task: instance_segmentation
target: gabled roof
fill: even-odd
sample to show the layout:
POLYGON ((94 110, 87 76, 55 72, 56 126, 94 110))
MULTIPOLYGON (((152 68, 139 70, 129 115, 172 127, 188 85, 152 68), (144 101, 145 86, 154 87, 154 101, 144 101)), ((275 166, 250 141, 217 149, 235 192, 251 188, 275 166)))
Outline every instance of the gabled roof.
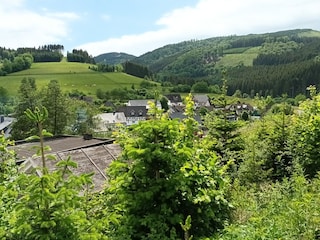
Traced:
MULTIPOLYGON (((172 119, 177 119, 182 120, 186 118, 187 118, 187 117, 184 112, 172 112, 174 113, 170 113, 169 116, 172 119)), ((201 116, 198 114, 197 113, 194 117, 194 118, 197 122, 201 124, 202 122, 201 116)))
POLYGON ((96 115, 95 117, 103 123, 125 123, 126 121, 126 120, 125 116, 123 112, 115 112, 111 113, 104 113, 96 115))
POLYGON ((253 110, 253 108, 250 104, 244 103, 236 103, 238 104, 233 104, 226 106, 226 109, 231 110, 235 110, 233 111, 239 110, 237 111, 248 110, 253 110))
MULTIPOLYGON (((150 102, 155 102, 155 99, 138 99, 136 100, 129 100, 127 104, 127 106, 144 106, 148 109, 150 108, 149 103, 150 102)), ((160 101, 159 102, 158 100, 156 104, 157 108, 161 109, 161 105, 160 101)))
POLYGON ((127 104, 127 106, 147 106, 149 101, 154 101, 154 99, 141 99, 137 100, 129 100, 127 104))
POLYGON ((127 117, 125 118, 132 117, 147 117, 147 110, 146 106, 126 106, 118 109, 119 112, 124 112, 124 115, 127 117))
POLYGON ((168 94, 164 96, 172 103, 181 103, 183 102, 180 94, 168 94))
POLYGON ((204 94, 197 94, 199 95, 194 95, 193 98, 194 102, 201 103, 207 103, 209 100, 209 104, 210 102, 208 96, 204 94))

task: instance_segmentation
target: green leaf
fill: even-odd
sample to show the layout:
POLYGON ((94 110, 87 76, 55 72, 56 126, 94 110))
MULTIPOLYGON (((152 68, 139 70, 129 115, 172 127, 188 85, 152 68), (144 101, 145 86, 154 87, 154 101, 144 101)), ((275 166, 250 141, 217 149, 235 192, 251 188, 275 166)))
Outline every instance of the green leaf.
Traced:
POLYGON ((40 137, 38 136, 31 136, 25 139, 27 141, 31 141, 40 140, 40 137))

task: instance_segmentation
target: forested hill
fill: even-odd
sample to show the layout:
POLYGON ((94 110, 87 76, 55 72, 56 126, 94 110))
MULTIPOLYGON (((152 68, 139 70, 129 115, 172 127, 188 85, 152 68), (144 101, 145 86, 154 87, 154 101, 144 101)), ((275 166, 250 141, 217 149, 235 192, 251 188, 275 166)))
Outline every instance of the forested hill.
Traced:
POLYGON ((209 85, 216 84, 220 84, 221 78, 221 69, 227 69, 228 77, 228 88, 229 94, 233 94, 238 88, 243 93, 251 94, 256 94, 277 96, 285 93, 290 96, 294 96, 300 93, 305 93, 306 87, 312 84, 318 85, 320 81, 320 32, 310 29, 298 29, 278 32, 261 34, 253 34, 241 36, 234 36, 216 37, 203 40, 192 40, 168 45, 147 53, 131 61, 147 66, 155 75, 159 81, 175 84, 186 84, 191 85, 198 81, 206 81, 209 85))
POLYGON ((94 58, 96 63, 102 63, 110 65, 114 65, 121 64, 127 61, 129 61, 135 58, 136 58, 136 56, 120 52, 110 52, 112 53, 107 53, 101 54, 95 57, 94 58))

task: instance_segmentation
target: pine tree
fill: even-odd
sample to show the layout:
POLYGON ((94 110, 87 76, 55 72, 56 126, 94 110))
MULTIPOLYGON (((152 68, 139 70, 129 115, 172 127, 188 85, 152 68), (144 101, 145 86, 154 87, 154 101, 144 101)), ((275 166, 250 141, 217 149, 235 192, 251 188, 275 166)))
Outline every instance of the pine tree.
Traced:
POLYGON ((243 142, 240 136, 239 129, 241 125, 241 121, 235 121, 229 120, 229 116, 234 114, 227 109, 228 105, 227 96, 227 84, 226 73, 224 70, 223 75, 223 80, 222 93, 215 103, 213 104, 219 108, 219 109, 211 112, 205 116, 205 125, 208 130, 208 137, 211 138, 212 144, 212 149, 220 156, 222 163, 226 163, 233 159, 239 159, 239 154, 243 147, 243 142))
POLYGON ((12 138, 16 140, 26 139, 25 138, 36 133, 36 124, 29 120, 24 113, 28 108, 33 109, 40 105, 39 100, 39 95, 37 91, 36 83, 34 78, 23 78, 20 86, 18 92, 19 93, 18 98, 18 103, 15 109, 15 116, 16 120, 13 124, 11 134, 12 138))
POLYGON ((46 121, 45 125, 46 125, 48 130, 55 135, 61 134, 65 131, 64 130, 67 125, 69 115, 70 115, 67 102, 67 98, 63 93, 60 88, 60 86, 57 80, 51 80, 50 82, 44 90, 43 94, 43 98, 42 102, 43 106, 45 106, 48 111, 49 117, 46 121))

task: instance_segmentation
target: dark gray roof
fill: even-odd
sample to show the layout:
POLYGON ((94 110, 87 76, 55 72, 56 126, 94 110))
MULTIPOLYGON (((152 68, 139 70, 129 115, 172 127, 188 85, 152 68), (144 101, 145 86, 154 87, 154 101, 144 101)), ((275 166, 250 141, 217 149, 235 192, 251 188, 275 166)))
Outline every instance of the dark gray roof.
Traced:
MULTIPOLYGON (((50 146, 51 150, 49 153, 58 152, 75 149, 88 147, 101 144, 106 144, 114 141, 111 139, 107 139, 91 138, 86 141, 84 137, 78 136, 59 136, 45 140, 45 145, 50 146)), ((22 161, 25 159, 34 155, 36 150, 35 151, 34 146, 39 146, 39 142, 16 141, 15 146, 9 147, 14 150, 17 156, 17 161, 22 161)))
POLYGON ((147 110, 146 106, 126 106, 118 109, 118 112, 124 112, 125 116, 128 117, 147 117, 147 110))
POLYGON ((164 96, 173 103, 177 103, 182 102, 182 99, 180 94, 168 94, 164 96))
MULTIPOLYGON (((185 116, 184 112, 172 112, 174 113, 170 113, 169 117, 172 119, 177 119, 181 120, 186 118, 186 114, 185 116)), ((194 117, 194 118, 198 123, 202 123, 202 120, 200 115, 198 114, 197 113, 194 117)))
MULTIPOLYGON (((55 160, 47 159, 46 164, 49 171, 55 170, 57 162, 61 160, 65 160, 70 156, 72 161, 77 162, 78 168, 70 169, 74 174, 90 173, 94 173, 93 178, 94 188, 95 192, 101 190, 107 179, 105 173, 106 169, 112 161, 118 157, 121 153, 120 145, 113 144, 111 140, 95 139, 85 140, 81 137, 62 137, 48 140, 44 143, 51 147, 50 155, 54 155, 55 160)), ((42 172, 38 170, 42 163, 39 156, 33 156, 35 151, 35 150, 31 148, 40 144, 38 142, 28 143, 22 143, 12 147, 16 151, 18 158, 22 156, 23 162, 19 170, 28 173, 34 172, 40 176, 42 172)))

